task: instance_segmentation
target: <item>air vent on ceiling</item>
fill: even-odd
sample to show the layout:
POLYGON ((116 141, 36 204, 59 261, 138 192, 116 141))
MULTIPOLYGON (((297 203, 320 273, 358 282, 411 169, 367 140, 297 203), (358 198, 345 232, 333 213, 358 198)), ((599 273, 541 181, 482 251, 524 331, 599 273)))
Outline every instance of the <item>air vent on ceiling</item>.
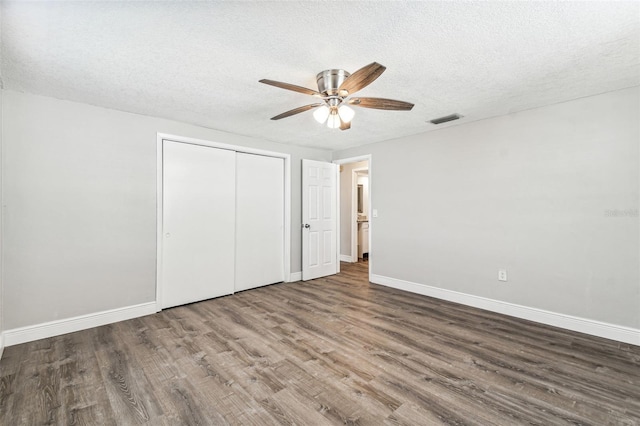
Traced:
POLYGON ((431 120, 430 119, 430 123, 435 124, 441 124, 447 122, 456 120, 461 118, 462 116, 458 114, 453 114, 449 115, 431 120))

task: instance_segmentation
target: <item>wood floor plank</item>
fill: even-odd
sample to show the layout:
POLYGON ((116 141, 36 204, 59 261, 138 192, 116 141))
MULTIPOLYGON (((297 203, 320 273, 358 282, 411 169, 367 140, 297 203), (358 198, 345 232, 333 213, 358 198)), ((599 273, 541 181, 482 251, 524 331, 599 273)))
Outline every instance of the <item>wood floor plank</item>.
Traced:
POLYGON ((384 421, 384 425, 393 426, 410 426, 422 424, 427 424, 434 425, 442 423, 442 419, 432 412, 424 409, 417 405, 409 402, 405 402, 396 410, 387 417, 384 421))
POLYGON ((367 263, 343 264, 341 274, 305 282, 278 284, 175 308, 152 315, 102 327, 6 348, 0 364, 0 425, 60 424, 99 425, 181 425, 185 424, 224 425, 321 425, 325 424, 392 425, 440 424, 491 425, 640 425, 640 348, 368 283, 367 263))
POLYGON ((321 414, 319 411, 321 407, 313 400, 304 395, 299 394, 293 389, 286 388, 278 392, 267 400, 263 401, 263 404, 268 407, 268 410, 279 424, 288 425, 314 425, 321 426, 335 424, 321 414))
POLYGON ((120 330, 128 325, 120 323, 114 325, 99 327, 98 332, 102 345, 95 350, 99 370, 113 410, 116 416, 131 424, 144 424, 154 417, 162 414, 157 402, 156 397, 143 370, 136 365, 133 351, 116 336, 125 334, 120 330))
POLYGON ((86 340, 92 330, 85 332, 72 333, 62 336, 59 355, 60 362, 59 367, 61 375, 61 395, 62 399, 61 416, 61 424, 115 424, 113 411, 108 401, 108 396, 104 386, 94 386, 102 380, 97 360, 93 355, 94 351, 93 338, 86 340))

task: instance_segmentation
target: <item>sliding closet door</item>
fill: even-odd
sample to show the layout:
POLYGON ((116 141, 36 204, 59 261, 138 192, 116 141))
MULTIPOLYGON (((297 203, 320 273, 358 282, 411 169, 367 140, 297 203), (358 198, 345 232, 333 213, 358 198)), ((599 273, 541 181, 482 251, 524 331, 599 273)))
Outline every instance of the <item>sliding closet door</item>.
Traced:
POLYGON ((284 159, 241 153, 237 153, 236 170, 236 249, 235 290, 239 291, 284 281, 284 159))
POLYGON ((234 285, 235 180, 236 153, 232 151, 182 143, 163 141, 163 223, 162 266, 162 307, 165 308, 233 293, 234 285))

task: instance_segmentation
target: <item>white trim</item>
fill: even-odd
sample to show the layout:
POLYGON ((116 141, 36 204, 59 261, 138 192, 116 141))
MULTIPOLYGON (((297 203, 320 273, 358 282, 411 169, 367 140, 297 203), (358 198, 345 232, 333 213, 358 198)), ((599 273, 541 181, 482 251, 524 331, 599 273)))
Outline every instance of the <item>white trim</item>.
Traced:
POLYGON ((156 239, 157 252, 156 256, 156 312, 162 311, 162 255, 163 231, 162 227, 163 221, 162 211, 163 199, 163 182, 162 178, 163 156, 163 140, 230 150, 237 152, 280 158, 284 159, 284 260, 284 282, 295 281, 291 277, 291 234, 291 154, 270 151, 235 145, 221 143, 193 138, 162 133, 157 133, 157 182, 156 195, 157 199, 156 212, 157 216, 156 239))
POLYGON ((353 263, 356 261, 354 261, 352 256, 348 255, 341 254, 340 257, 340 261, 342 262, 346 262, 353 263))
POLYGON ((351 180, 351 191, 352 195, 351 200, 351 205, 350 218, 351 222, 350 249, 351 257, 357 262, 359 257, 358 248, 358 223, 357 219, 358 215, 357 208, 357 199, 358 195, 357 182, 357 173, 352 169, 351 180))
POLYGON ((341 222, 340 218, 341 212, 341 205, 340 207, 341 197, 340 188, 341 184, 340 167, 336 165, 335 170, 335 177, 334 177, 336 192, 336 209, 335 213, 336 217, 336 232, 335 236, 336 240, 336 256, 335 260, 336 264, 336 273, 340 273, 341 263, 340 265, 341 253, 341 222))
POLYGON ((291 201, 291 160, 290 155, 287 154, 284 158, 284 217, 284 281, 286 282, 291 281, 291 201))
POLYGON ((184 143, 222 149, 251 154, 267 156, 279 158, 290 158, 290 154, 280 153, 281 152, 270 151, 254 148, 217 142, 194 138, 162 133, 157 133, 157 140, 167 140, 180 143, 184 143))
POLYGON ((156 313, 156 302, 149 302, 131 306, 59 320, 8 330, 3 333, 6 346, 10 346, 46 338, 83 330, 130 319, 144 316, 156 313))
POLYGON ((360 161, 370 160, 371 156, 370 154, 366 154, 368 155, 364 155, 353 157, 345 158, 343 159, 333 160, 333 163, 340 165, 351 163, 362 162, 360 161))
POLYGON ((299 272, 291 272, 289 278, 290 279, 285 282, 294 282, 301 281, 302 279, 302 271, 297 271, 299 272))
POLYGON ((511 316, 536 322, 596 336, 631 344, 640 345, 640 329, 632 328, 544 310, 510 303, 421 284, 384 276, 373 274, 369 276, 371 282, 406 291, 436 298, 511 316))
POLYGON ((156 265, 156 312, 160 312, 162 309, 162 288, 161 284, 162 280, 162 238, 160 238, 163 232, 163 147, 163 142, 164 136, 158 132, 157 137, 157 153, 156 157, 157 161, 156 188, 156 265))
POLYGON ((1 360, 3 353, 5 345, 5 341, 4 332, 0 332, 0 360, 1 360))
MULTIPOLYGON (((373 187, 374 189, 373 180, 373 164, 372 155, 370 154, 366 156, 367 158, 369 171, 368 174, 368 182, 369 186, 368 191, 368 215, 367 213, 369 228, 369 234, 368 260, 369 270, 368 268, 369 278, 373 273, 373 264, 372 251, 373 253, 372 244, 372 234, 374 226, 374 219, 372 214, 373 210, 373 187)), ((357 258, 357 252, 356 255, 357 258)))

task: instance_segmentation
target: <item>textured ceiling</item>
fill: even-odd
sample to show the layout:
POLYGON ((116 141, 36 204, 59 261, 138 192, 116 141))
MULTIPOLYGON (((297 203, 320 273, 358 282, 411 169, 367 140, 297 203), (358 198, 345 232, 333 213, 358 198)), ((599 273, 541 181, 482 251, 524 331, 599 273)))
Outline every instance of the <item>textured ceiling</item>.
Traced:
POLYGON ((2 76, 5 88, 201 125, 210 128, 292 144, 337 149, 386 140, 640 84, 640 2, 152 2, 2 2, 2 76), (262 77, 315 88, 315 74, 327 68, 342 68, 351 72, 375 60, 388 68, 378 80, 358 93, 363 96, 386 97, 416 103, 409 113, 358 108, 350 130, 341 132, 316 123, 310 111, 275 122, 268 118, 290 109, 315 102, 315 98, 257 83, 262 77), (461 113, 464 119, 435 127, 427 120, 452 113, 461 113))

